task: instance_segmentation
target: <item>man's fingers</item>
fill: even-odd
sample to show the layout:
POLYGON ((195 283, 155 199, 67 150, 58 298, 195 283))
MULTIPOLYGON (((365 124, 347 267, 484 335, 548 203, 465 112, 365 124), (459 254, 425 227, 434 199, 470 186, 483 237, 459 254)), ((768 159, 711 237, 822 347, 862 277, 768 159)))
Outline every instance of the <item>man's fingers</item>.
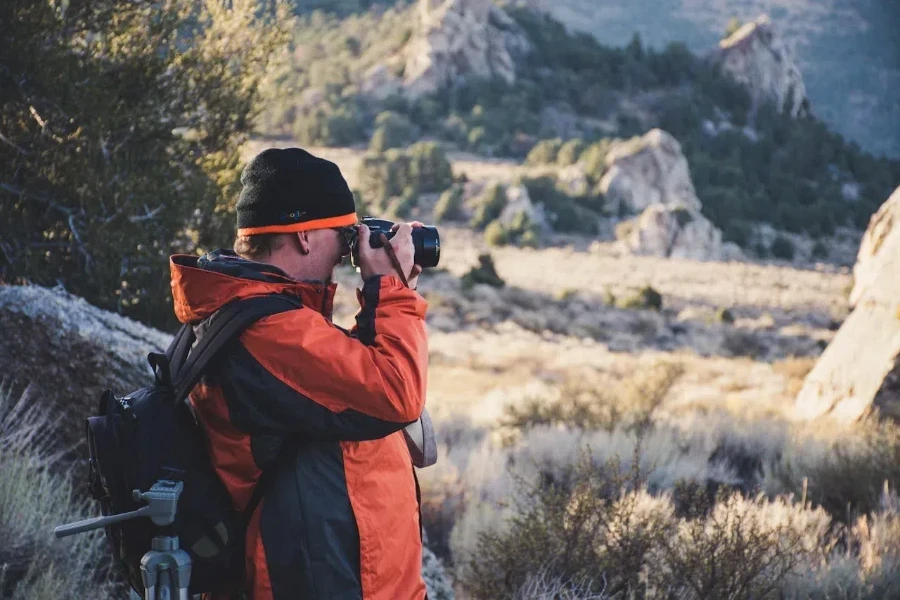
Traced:
POLYGON ((426 226, 421 222, 417 221, 413 221, 408 224, 410 224, 412 228, 420 228, 426 226))

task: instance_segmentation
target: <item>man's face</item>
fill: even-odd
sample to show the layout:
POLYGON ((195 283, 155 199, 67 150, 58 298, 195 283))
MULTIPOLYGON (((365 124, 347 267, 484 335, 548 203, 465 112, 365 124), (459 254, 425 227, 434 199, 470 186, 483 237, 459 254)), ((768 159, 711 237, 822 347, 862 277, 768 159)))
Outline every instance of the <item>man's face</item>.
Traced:
POLYGON ((345 232, 338 228, 331 228, 327 229, 314 230, 309 232, 309 236, 311 244, 311 251, 321 257, 322 263, 333 267, 341 264, 343 257, 349 255, 350 249, 347 236, 345 232))

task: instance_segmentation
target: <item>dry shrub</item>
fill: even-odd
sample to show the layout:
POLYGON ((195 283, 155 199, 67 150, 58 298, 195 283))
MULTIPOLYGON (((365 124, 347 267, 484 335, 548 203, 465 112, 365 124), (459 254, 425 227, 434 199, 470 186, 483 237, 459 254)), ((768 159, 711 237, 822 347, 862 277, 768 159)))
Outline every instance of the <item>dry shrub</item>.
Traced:
POLYGON ((519 480, 526 490, 514 503, 515 509, 502 526, 487 528, 479 534, 477 548, 458 572, 462 587, 474 600, 526 596, 522 590, 550 589, 561 598, 661 598, 754 600, 777 597, 790 581, 827 556, 835 544, 826 512, 796 505, 788 497, 769 501, 760 495, 750 500, 738 494, 719 494, 717 502, 701 491, 680 500, 689 502, 681 517, 677 514, 671 494, 652 495, 647 491, 645 475, 637 467, 623 474, 621 463, 615 457, 599 465, 587 455, 564 476, 530 483, 519 480))
POLYGON ((814 366, 818 358, 810 357, 790 357, 773 363, 773 368, 775 372, 780 374, 786 378, 787 382, 787 391, 789 395, 793 397, 797 395, 802 387, 805 379, 814 366))
POLYGON ((604 386, 589 385, 581 381, 567 381, 556 396, 549 398, 532 397, 517 405, 508 405, 499 424, 508 442, 516 439, 516 434, 534 427, 543 426, 563 427, 574 430, 599 430, 612 431, 614 427, 626 430, 643 430, 649 427, 654 413, 663 403, 672 388, 684 372, 683 365, 659 362, 642 371, 638 371, 630 378, 604 386))
POLYGON ((900 485, 900 425, 872 417, 856 424, 852 427, 829 429, 823 422, 818 429, 801 430, 788 444, 781 459, 766 466, 765 483, 767 490, 773 493, 791 492, 798 495, 806 492, 809 500, 825 509, 838 521, 849 522, 857 515, 873 512, 879 507, 885 482, 894 490, 900 485))
POLYGON ((103 553, 102 531, 79 535, 65 540, 55 540, 50 533, 56 525, 93 516, 85 501, 76 497, 70 479, 53 468, 57 457, 50 453, 48 442, 54 431, 52 423, 26 391, 17 397, 10 384, 4 382, 0 388, 0 525, 0 597, 16 600, 72 600, 84 598, 114 597, 111 584, 107 581, 109 561, 103 553))
MULTIPOLYGON (((678 525, 674 536, 665 536, 646 574, 651 591, 670 596, 701 599, 711 598, 748 599, 776 598, 790 577, 807 569, 816 556, 831 548, 829 533, 830 519, 824 511, 807 509, 791 503, 790 499, 780 498, 768 502, 762 495, 750 500, 738 494, 721 495, 706 515, 682 520, 678 525)), ((706 495, 696 496, 695 509, 703 510, 706 495)))

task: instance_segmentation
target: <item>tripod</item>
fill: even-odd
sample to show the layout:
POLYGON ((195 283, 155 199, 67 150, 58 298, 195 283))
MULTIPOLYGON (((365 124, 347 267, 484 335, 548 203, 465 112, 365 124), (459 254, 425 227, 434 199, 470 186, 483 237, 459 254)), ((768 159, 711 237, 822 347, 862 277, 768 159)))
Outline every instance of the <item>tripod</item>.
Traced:
MULTIPOLYGON (((178 537, 173 535, 159 535, 152 538, 151 547, 141 560, 141 571, 144 588, 144 600, 189 600, 189 584, 191 572, 191 559, 187 552, 180 548, 178 537)), ((177 510, 177 503, 183 488, 183 483, 169 480, 158 480, 148 492, 132 491, 134 501, 144 501, 148 505, 134 511, 113 515, 94 518, 56 527, 53 533, 59 538, 97 529, 120 522, 141 517, 148 517, 158 526, 168 526, 174 522, 177 510)))

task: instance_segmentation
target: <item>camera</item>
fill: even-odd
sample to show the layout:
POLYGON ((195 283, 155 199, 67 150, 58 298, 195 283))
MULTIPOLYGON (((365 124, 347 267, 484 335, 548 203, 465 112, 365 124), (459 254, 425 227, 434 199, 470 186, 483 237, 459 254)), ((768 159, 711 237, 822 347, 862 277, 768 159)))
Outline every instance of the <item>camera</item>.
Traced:
MULTIPOLYGON (((423 226, 412 228, 412 239, 414 246, 414 263, 424 268, 431 268, 438 265, 440 257, 440 238, 437 228, 432 226, 423 226)), ((379 235, 383 232, 389 240, 396 234, 390 229, 395 225, 392 221, 370 217, 364 217, 360 222, 368 227, 371 233, 369 246, 380 249, 383 245, 379 235)), ((350 242, 351 254, 351 264, 355 267, 359 267, 359 258, 358 235, 354 235, 350 242)))

